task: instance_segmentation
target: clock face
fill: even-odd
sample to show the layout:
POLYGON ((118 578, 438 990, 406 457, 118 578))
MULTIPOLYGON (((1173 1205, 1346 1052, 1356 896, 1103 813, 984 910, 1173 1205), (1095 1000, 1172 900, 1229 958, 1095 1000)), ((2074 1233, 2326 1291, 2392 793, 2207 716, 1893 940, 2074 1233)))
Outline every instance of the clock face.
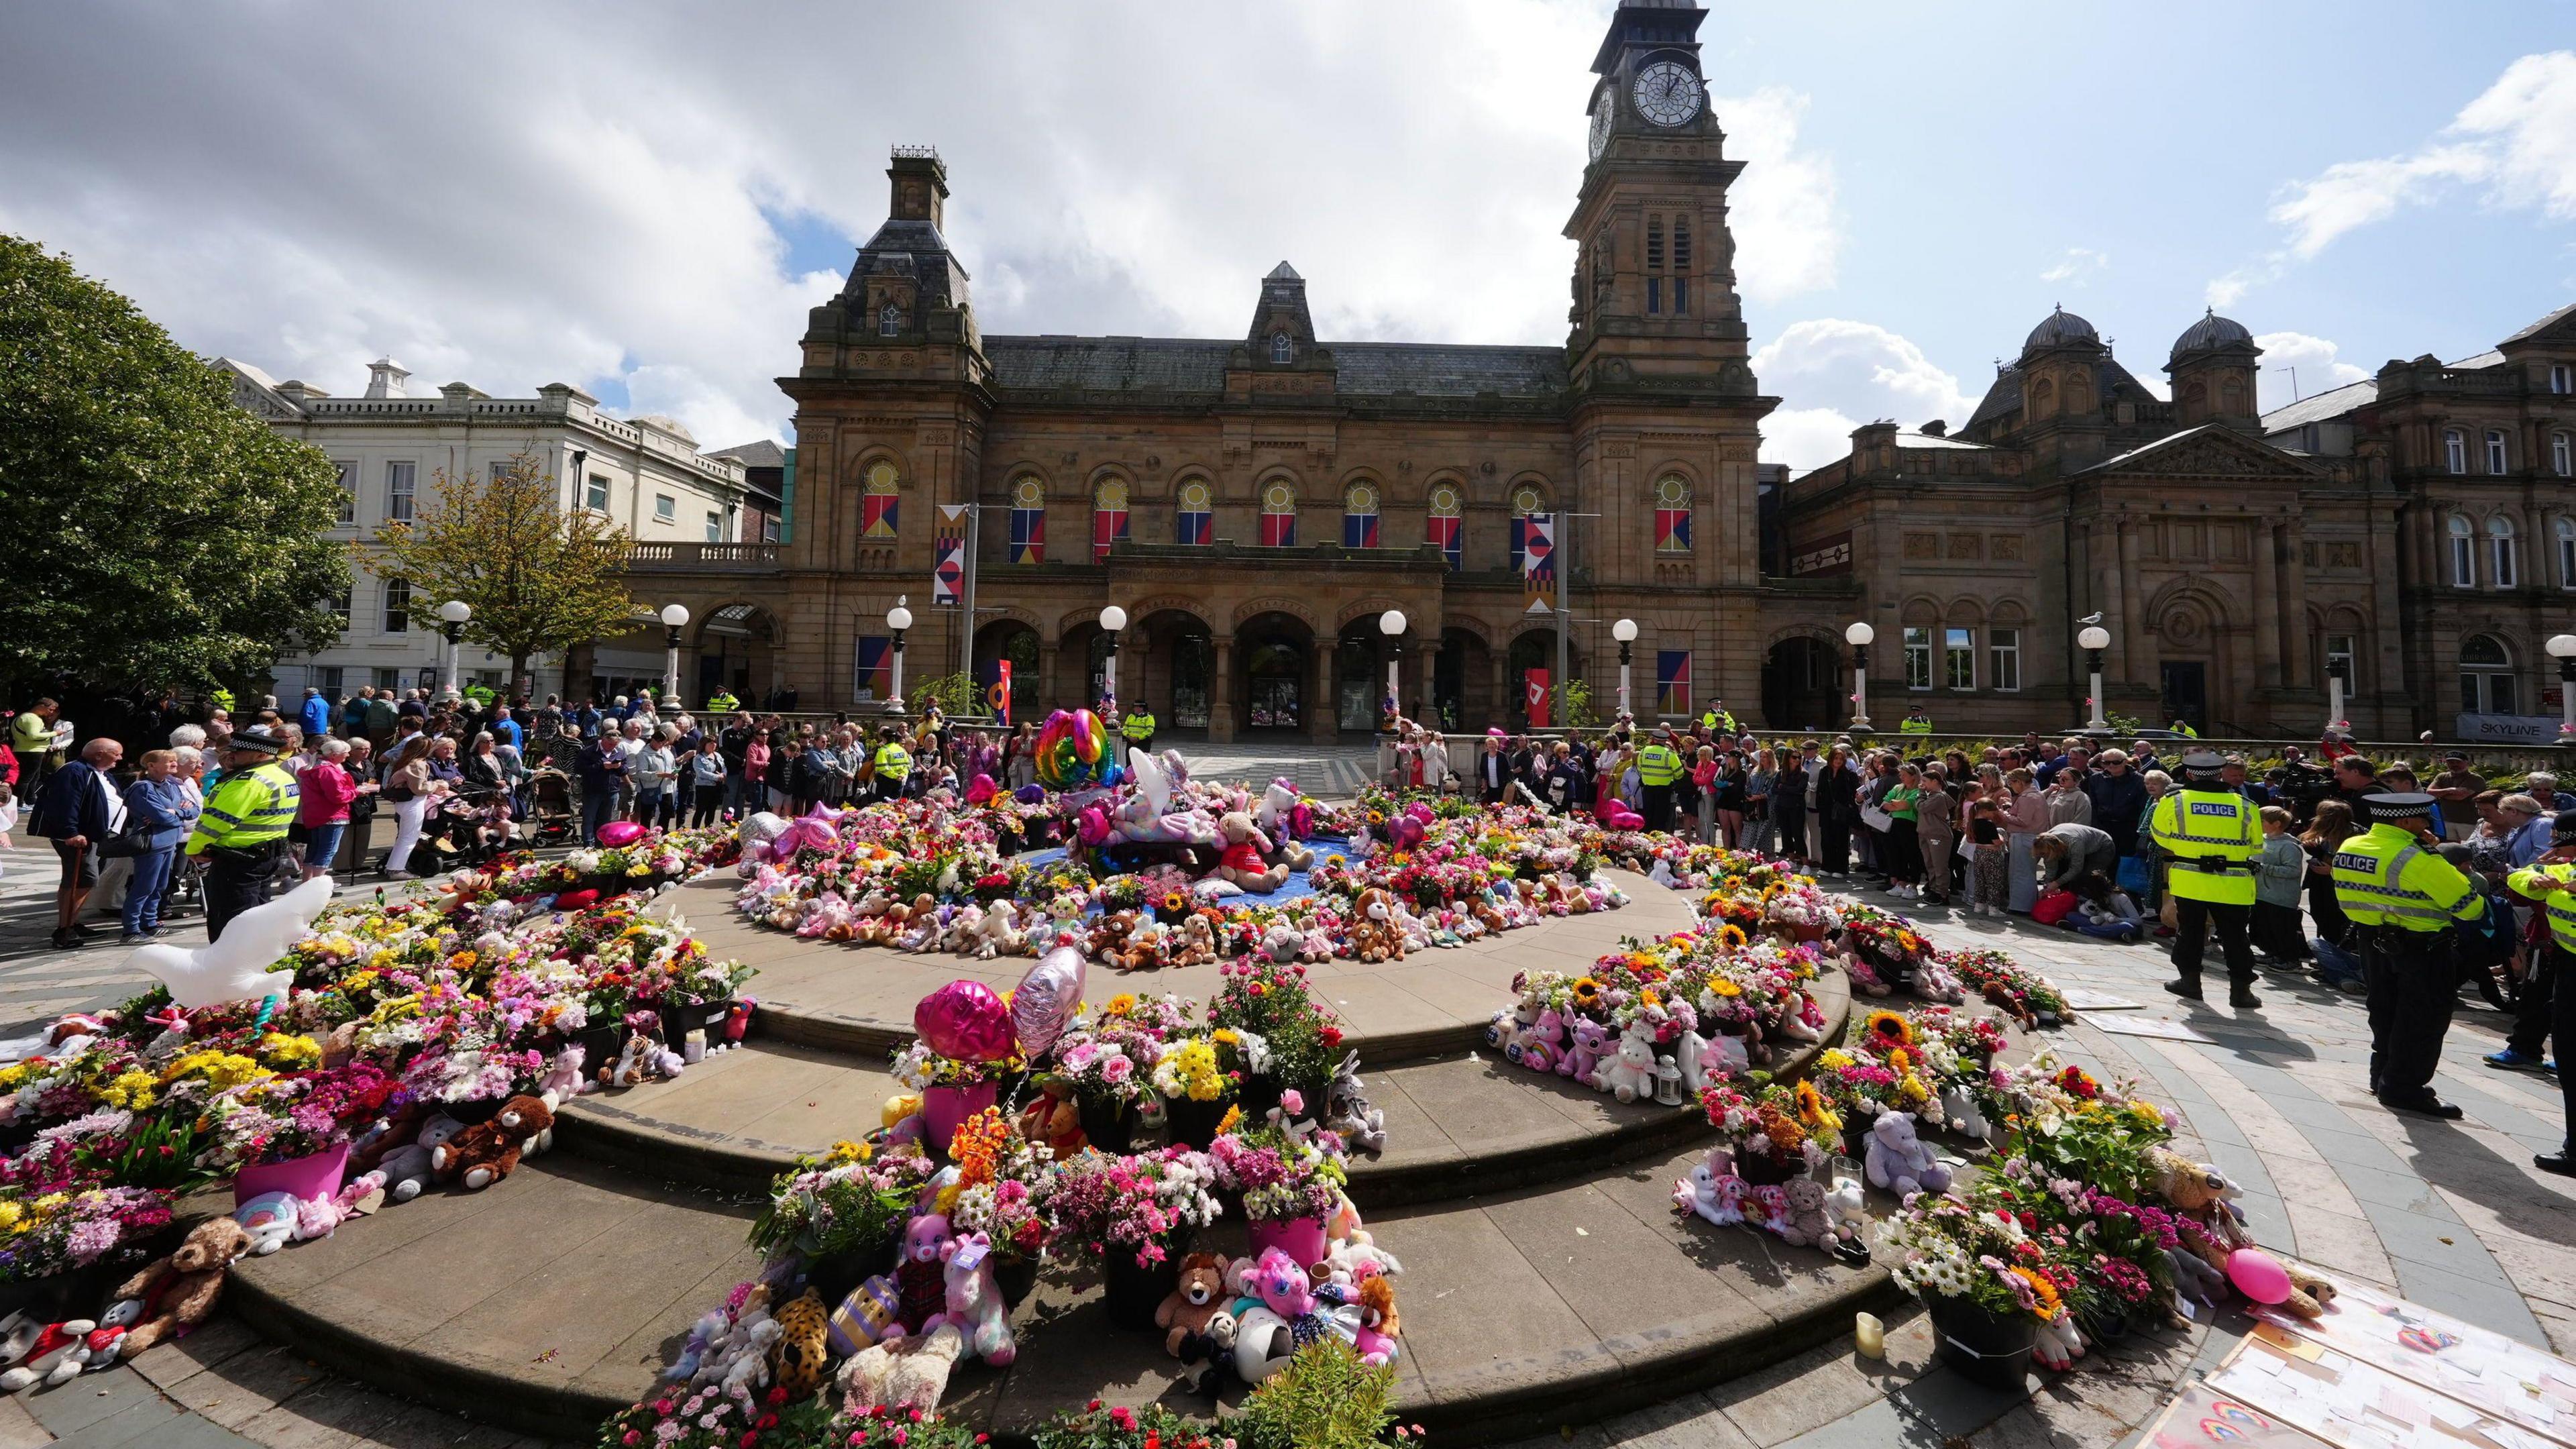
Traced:
POLYGON ((1608 143, 1615 117, 1615 89, 1605 88, 1597 97, 1592 114, 1590 130, 1590 157, 1596 160, 1602 155, 1608 143))
POLYGON ((1638 72, 1633 89, 1634 102, 1642 115, 1657 126, 1672 127, 1687 123, 1698 114, 1702 103, 1702 92, 1698 79, 1684 66, 1674 61, 1657 61, 1638 72))

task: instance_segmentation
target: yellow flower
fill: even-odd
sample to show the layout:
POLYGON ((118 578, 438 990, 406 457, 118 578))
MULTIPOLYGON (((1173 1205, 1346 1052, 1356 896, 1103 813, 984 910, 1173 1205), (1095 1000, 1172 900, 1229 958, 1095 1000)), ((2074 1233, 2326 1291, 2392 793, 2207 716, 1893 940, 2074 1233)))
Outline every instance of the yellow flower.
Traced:
POLYGON ((1227 1045, 1237 1045, 1240 1041, 1240 1036, 1233 1028, 1219 1027, 1214 1030, 1211 1035, 1213 1041, 1227 1045))
POLYGON ((1124 1016, 1132 1013, 1137 1004, 1137 998, 1131 993, 1119 993, 1111 998, 1103 1008, 1105 1015, 1124 1016))
POLYGON ((1826 1069, 1836 1069, 1851 1066, 1856 1059, 1840 1048, 1828 1048, 1818 1058, 1819 1066, 1826 1069))
POLYGON ((1714 994, 1722 998, 1736 997, 1742 995, 1742 988, 1730 979, 1721 976, 1711 978, 1707 988, 1714 994))
POLYGON ((1243 1119, 1243 1112, 1238 1104, 1229 1108, 1221 1120, 1218 1129, 1219 1134, 1231 1133, 1236 1130, 1243 1119))
POLYGON ((0 1232, 13 1232, 22 1220, 22 1210, 16 1202, 0 1201, 0 1232))
POLYGON ((280 1069, 292 1070, 318 1065, 322 1054, 320 1044, 309 1036, 269 1033, 262 1038, 259 1047, 260 1055, 280 1069))

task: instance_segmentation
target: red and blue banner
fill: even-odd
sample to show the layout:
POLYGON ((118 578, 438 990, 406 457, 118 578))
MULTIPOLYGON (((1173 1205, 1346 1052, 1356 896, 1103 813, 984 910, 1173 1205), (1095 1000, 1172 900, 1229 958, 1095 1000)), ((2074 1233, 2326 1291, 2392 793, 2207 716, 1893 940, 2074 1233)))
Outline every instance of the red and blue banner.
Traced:
POLYGON ((1550 670, 1543 668, 1532 668, 1525 671, 1524 686, 1524 701, 1530 729, 1549 728, 1551 721, 1551 705, 1550 670))
POLYGON ((897 537, 898 495, 869 493, 862 496, 862 538, 867 541, 880 542, 892 541, 897 537))
POLYGON ((941 605, 954 605, 961 599, 965 557, 965 527, 966 505, 941 504, 941 522, 936 541, 933 581, 933 603, 941 605))
POLYGON ((880 700, 889 697, 891 691, 893 654, 891 638, 886 636, 862 636, 857 640, 854 688, 859 699, 880 700))
POLYGON ((1265 512, 1261 516, 1261 530, 1260 543, 1262 547, 1286 548, 1295 546, 1296 513, 1291 512, 1265 512))
POLYGON ((988 679, 985 686, 985 700, 989 711, 999 723, 1007 727, 1011 724, 1011 694, 1013 666, 1008 659, 997 659, 988 666, 988 679))
POLYGON ((1346 513, 1344 517, 1343 546, 1347 549, 1374 549, 1379 546, 1380 518, 1376 513, 1346 513))
POLYGON ((1527 593, 1534 597, 1550 596, 1555 592, 1556 574, 1553 552, 1555 519, 1553 514, 1531 514, 1521 521, 1524 525, 1521 542, 1522 568, 1527 593))
POLYGON ((1043 508, 1015 508, 1011 510, 1009 559, 1014 564, 1042 564, 1045 556, 1046 513, 1043 508))
POLYGON ((1658 650, 1656 663, 1657 711, 1663 715, 1686 715, 1690 713, 1691 677, 1691 653, 1687 650, 1658 650))
POLYGON ((1130 537, 1130 511, 1121 506, 1115 509, 1101 508, 1095 510, 1093 548, 1095 562, 1105 562, 1114 542, 1130 537))
POLYGON ((1655 547, 1658 552, 1690 553, 1692 509, 1686 507, 1670 508, 1658 507, 1655 516, 1655 547))
POLYGON ((1203 511, 1182 511, 1177 516, 1177 540, 1181 545, 1196 546, 1207 546, 1212 540, 1212 513, 1203 511))
POLYGON ((1438 546, 1442 551, 1448 568, 1453 571, 1460 568, 1462 560, 1463 521, 1457 517, 1432 516, 1427 520, 1426 541, 1438 546))

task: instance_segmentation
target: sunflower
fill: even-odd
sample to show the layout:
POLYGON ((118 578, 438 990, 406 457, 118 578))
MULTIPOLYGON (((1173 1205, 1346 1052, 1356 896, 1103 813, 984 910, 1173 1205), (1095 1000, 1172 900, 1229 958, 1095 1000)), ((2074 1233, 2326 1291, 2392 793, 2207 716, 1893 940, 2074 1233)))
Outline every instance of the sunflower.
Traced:
POLYGON ((1914 1037, 1911 1025, 1901 1014, 1883 1009, 1872 1011, 1867 1019, 1866 1032, 1869 1039, 1883 1051, 1914 1045, 1914 1037))
POLYGON ((1734 981, 1723 976, 1712 976, 1708 982, 1707 989, 1716 996, 1723 998, 1732 998, 1742 995, 1742 988, 1734 981))
POLYGON ((1587 1009, 1599 1005, 1602 983, 1588 975, 1577 979, 1571 986, 1572 997, 1577 1005, 1587 1009))
POLYGON ((1125 1016, 1133 1012, 1137 1004, 1137 998, 1131 993, 1119 993, 1111 998, 1103 1007, 1104 1014, 1114 1016, 1125 1016))
POLYGON ((1795 1086, 1795 1102, 1800 1122, 1819 1132, 1838 1132, 1842 1126, 1839 1117, 1831 1111, 1826 1099, 1811 1081, 1802 1079, 1795 1086))
POLYGON ((2052 1321, 2057 1317, 2061 1300, 2057 1289, 2045 1277, 2033 1270, 2019 1266, 2012 1266, 2007 1272, 2027 1285, 2037 1305, 2036 1314, 2044 1320, 2052 1321))
POLYGON ((1740 927, 1731 923, 1719 925, 1716 938, 1720 946, 1727 949, 1741 949, 1747 945, 1748 939, 1746 932, 1740 927))
POLYGON ((1183 892, 1175 890, 1166 893, 1161 900, 1161 908, 1167 912, 1179 912, 1187 906, 1187 898, 1183 892))

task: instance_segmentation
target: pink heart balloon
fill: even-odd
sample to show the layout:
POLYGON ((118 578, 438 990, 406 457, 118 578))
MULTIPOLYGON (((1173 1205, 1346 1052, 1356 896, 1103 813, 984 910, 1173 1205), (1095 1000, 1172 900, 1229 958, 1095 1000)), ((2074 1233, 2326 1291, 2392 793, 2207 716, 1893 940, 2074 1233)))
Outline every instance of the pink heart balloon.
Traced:
POLYGON ((989 775, 980 773, 974 777, 967 791, 966 800, 971 805, 982 806, 992 799, 996 792, 996 786, 989 775))
POLYGON ((2276 1259, 2259 1249, 2244 1248, 2233 1251, 2225 1262, 2229 1280, 2253 1302, 2276 1305, 2290 1298, 2293 1283, 2285 1267, 2276 1259))
POLYGON ((610 848, 622 848, 638 841, 646 834, 645 828, 634 821, 613 821, 600 826, 597 835, 599 845, 610 848))
POLYGON ((918 1002, 913 1023, 918 1035, 938 1055, 961 1061, 988 1062, 1006 1059, 1013 1053, 1014 1031, 1010 1012, 999 995, 983 982, 960 979, 942 986, 918 1002))
POLYGON ((1009 1008, 1021 1053, 1032 1061, 1040 1057, 1059 1039, 1078 1008, 1087 978, 1087 956, 1075 947, 1056 946, 1024 975, 1012 996, 1009 1008))

